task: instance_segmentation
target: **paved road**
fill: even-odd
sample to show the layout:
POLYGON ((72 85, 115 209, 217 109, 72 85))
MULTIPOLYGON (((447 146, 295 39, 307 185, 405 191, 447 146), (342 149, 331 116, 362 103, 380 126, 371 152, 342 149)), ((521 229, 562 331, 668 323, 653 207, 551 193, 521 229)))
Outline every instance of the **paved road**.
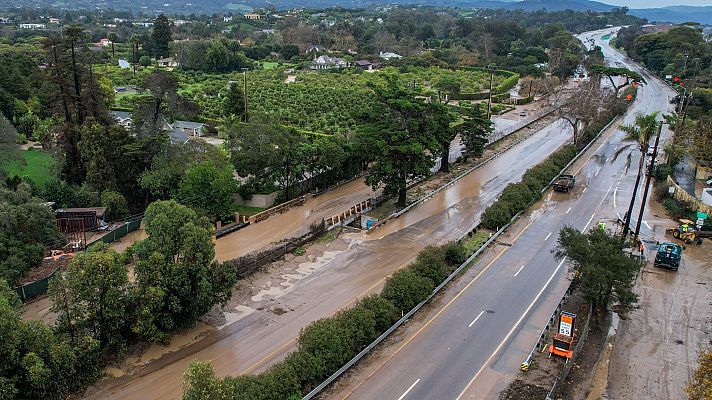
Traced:
MULTIPOLYGON (((556 260, 552 253, 556 246, 557 233, 565 224, 586 230, 601 220, 610 221, 625 210, 635 179, 634 170, 625 175, 625 156, 612 159, 623 138, 623 133, 610 128, 594 147, 595 151, 582 166, 572 168, 577 177, 577 189, 571 194, 548 194, 541 208, 527 216, 526 224, 512 241, 513 246, 499 249, 494 259, 477 264, 464 276, 468 284, 406 340, 366 376, 353 378, 351 386, 336 394, 333 398, 372 399, 470 399, 495 398, 533 346, 540 330, 545 324, 567 286, 565 260, 556 260)), ((649 78, 649 84, 640 90, 638 99, 625 119, 626 124, 632 122, 635 113, 668 109, 670 91, 659 82, 649 78)), ((599 41, 606 55, 625 62, 620 55, 599 41)), ((600 40, 601 33, 588 34, 600 40)))
POLYGON ((508 183, 518 181, 527 168, 540 162, 561 145, 571 140, 571 131, 560 121, 539 131, 487 165, 465 177, 456 184, 369 235, 357 234, 347 235, 352 243, 348 250, 327 256, 317 261, 320 266, 305 278, 297 282, 287 294, 273 300, 290 311, 279 316, 265 310, 256 310, 246 317, 220 331, 211 334, 205 340, 151 363, 135 376, 118 380, 117 384, 90 397, 106 399, 158 399, 177 398, 181 392, 181 377, 191 359, 212 361, 218 375, 234 375, 259 371, 282 358, 294 348, 296 338, 300 329, 314 320, 327 316, 348 305, 361 296, 378 291, 387 276, 408 263, 420 250, 429 245, 443 243, 460 237, 479 223, 479 216, 486 206, 491 203, 508 183))

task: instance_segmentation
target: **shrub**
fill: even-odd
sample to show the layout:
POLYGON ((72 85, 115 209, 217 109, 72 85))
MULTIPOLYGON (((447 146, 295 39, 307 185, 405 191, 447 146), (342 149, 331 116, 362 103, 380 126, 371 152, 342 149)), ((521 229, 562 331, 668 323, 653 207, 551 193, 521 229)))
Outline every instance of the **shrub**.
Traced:
POLYGON ((460 265, 466 260, 468 256, 467 251, 463 244, 459 242, 452 242, 443 246, 444 257, 447 264, 453 267, 456 267, 460 265))
POLYGON ((369 310, 373 313, 375 325, 374 324, 375 331, 379 334, 385 332, 394 322, 398 320, 400 316, 397 310, 391 302, 378 295, 372 295, 362 299, 357 302, 357 306, 369 310))
POLYGON ((508 205, 502 202, 496 201, 485 210, 481 218, 481 224, 484 228, 495 230, 502 227, 511 221, 512 215, 510 212, 508 205))
POLYGON ((436 248, 430 247, 420 253, 415 263, 408 268, 420 277, 427 278, 435 287, 444 280, 447 275, 444 266, 444 260, 441 253, 434 251, 436 248))
POLYGON ((107 190, 102 193, 100 199, 102 207, 107 207, 106 216, 107 223, 108 222, 119 220, 125 218, 129 212, 126 198, 121 194, 117 192, 107 190))
POLYGON ((657 180, 659 181, 663 181, 667 179, 667 176, 672 175, 673 169, 671 165, 667 164, 660 164, 656 166, 654 175, 657 180))
POLYGON ((397 272, 387 279, 381 294, 383 298, 389 301, 399 310, 406 312, 425 299, 432 292, 434 285, 429 279, 421 277, 409 269, 405 269, 397 272))
POLYGON ((312 376, 318 380, 322 379, 340 367, 352 357, 351 339, 348 337, 349 331, 337 318, 325 318, 314 322, 303 329, 300 333, 298 341, 299 345, 299 351, 313 355, 314 359, 308 358, 314 373, 312 376))
POLYGON ((529 203, 537 197, 531 192, 528 186, 520 182, 521 183, 509 184, 504 190, 497 201, 509 206, 508 207, 510 214, 513 215, 526 208, 529 203))
POLYGON ((375 328, 376 322, 374 312, 367 308, 357 304, 354 307, 340 311, 335 317, 343 326, 346 330, 350 343, 351 349, 351 357, 359 352, 366 345, 374 340, 377 336, 377 332, 375 328))

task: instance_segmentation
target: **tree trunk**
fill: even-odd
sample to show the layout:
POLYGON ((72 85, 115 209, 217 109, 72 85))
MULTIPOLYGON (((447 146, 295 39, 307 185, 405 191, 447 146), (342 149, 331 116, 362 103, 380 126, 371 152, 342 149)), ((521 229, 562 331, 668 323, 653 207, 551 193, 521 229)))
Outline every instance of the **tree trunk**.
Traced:
POLYGON ((112 58, 115 58, 115 46, 113 40, 111 44, 112 48, 112 58))
POLYGON ((78 123, 80 124, 84 121, 83 115, 81 95, 81 85, 78 72, 77 70, 75 53, 74 40, 71 43, 71 54, 72 62, 73 74, 75 89, 75 94, 77 98, 77 115, 78 123))
POLYGON ((405 187, 399 189, 398 196, 397 206, 401 207, 405 207, 406 205, 406 199, 407 191, 405 187))
POLYGON ((61 80, 61 74, 59 68, 58 56, 57 55, 56 46, 52 46, 53 51, 55 67, 55 71, 57 78, 61 98, 62 98, 63 109, 65 116, 66 122, 71 124, 72 120, 71 119, 71 115, 69 109, 65 92, 64 87, 61 80))
POLYGON ((441 164, 439 170, 440 172, 444 172, 445 173, 449 172, 449 160, 450 146, 451 142, 449 141, 445 143, 443 143, 441 157, 441 164))

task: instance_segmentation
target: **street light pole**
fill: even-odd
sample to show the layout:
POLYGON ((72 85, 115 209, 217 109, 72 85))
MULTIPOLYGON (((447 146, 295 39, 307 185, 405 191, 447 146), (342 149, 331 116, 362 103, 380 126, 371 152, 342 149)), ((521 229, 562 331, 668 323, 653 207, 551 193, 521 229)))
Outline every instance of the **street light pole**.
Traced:
POLYGON ((657 152, 663 124, 662 120, 659 124, 650 165, 649 165, 646 179, 642 201, 640 208, 639 214, 634 234, 635 239, 639 237, 639 236, 643 214, 649 190, 651 180, 652 180, 653 171, 657 155, 657 152))
POLYGON ((248 106, 247 85, 247 72, 248 68, 242 68, 243 74, 244 89, 243 93, 244 101, 244 114, 245 122, 248 122, 248 106))

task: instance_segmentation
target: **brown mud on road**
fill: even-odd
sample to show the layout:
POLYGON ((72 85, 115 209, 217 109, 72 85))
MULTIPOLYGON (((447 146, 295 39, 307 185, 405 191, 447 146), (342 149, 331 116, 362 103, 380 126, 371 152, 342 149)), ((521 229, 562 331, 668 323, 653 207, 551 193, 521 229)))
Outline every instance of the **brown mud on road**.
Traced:
MULTIPOLYGON (((636 287, 641 308, 631 312, 626 320, 622 320, 610 360, 609 379, 606 399, 686 399, 684 387, 696 366, 698 352, 712 341, 712 321, 709 314, 712 304, 712 241, 706 239, 701 246, 689 245, 683 252, 683 260, 677 272, 653 267, 651 260, 654 253, 649 251, 647 263, 640 274, 636 287)), ((675 225, 672 220, 660 220, 660 225, 654 225, 654 239, 661 241, 674 241, 664 235, 664 227, 675 225)))

